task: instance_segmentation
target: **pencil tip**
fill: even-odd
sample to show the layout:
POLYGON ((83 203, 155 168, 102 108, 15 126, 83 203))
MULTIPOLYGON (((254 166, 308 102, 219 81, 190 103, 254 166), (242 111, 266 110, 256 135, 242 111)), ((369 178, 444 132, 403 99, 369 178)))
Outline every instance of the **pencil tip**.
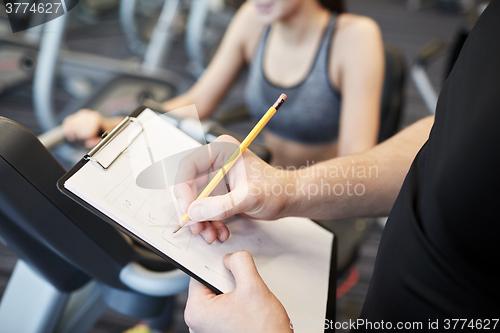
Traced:
POLYGON ((179 226, 178 224, 173 232, 174 234, 178 232, 181 228, 182 227, 179 223, 179 226))

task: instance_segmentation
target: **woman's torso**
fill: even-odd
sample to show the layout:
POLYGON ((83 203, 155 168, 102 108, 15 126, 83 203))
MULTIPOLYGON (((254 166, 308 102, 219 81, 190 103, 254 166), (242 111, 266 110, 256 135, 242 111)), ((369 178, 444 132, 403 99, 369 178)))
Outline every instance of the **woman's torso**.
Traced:
POLYGON ((270 28, 265 29, 264 33, 256 47, 250 67, 245 94, 247 106, 253 118, 260 119, 281 93, 287 94, 288 98, 286 103, 271 120, 266 127, 265 136, 266 142, 273 154, 273 164, 284 166, 300 166, 327 159, 336 156, 336 143, 338 136, 341 103, 340 96, 332 85, 329 75, 330 51, 337 17, 333 14, 324 30, 312 63, 306 77, 298 83, 288 87, 283 87, 270 81, 265 73, 266 51, 270 28))

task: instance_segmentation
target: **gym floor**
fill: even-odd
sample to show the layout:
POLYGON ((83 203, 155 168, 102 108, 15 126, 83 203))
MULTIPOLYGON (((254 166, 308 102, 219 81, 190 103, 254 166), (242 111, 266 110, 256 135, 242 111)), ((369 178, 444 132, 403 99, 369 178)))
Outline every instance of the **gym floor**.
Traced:
MULTIPOLYGON (((375 19, 381 27, 385 42, 399 46, 405 53, 409 69, 420 47, 432 40, 441 39, 449 44, 464 20, 464 15, 440 12, 430 5, 416 12, 407 11, 405 0, 347 0, 349 12, 369 16, 375 19)), ((375 224, 368 232, 350 274, 339 277, 339 282, 347 292, 337 300, 338 312, 337 321, 344 321, 358 316, 362 306, 368 287, 382 230, 379 224, 375 224), (357 281, 353 287, 349 286, 357 281)), ((106 22, 106 29, 91 27, 86 30, 86 34, 70 32, 67 36, 67 46, 74 49, 120 58, 125 58, 133 56, 127 49, 118 21, 106 22)), ((30 85, 25 85, 0 95, 0 116, 7 117, 20 123, 38 135, 40 130, 33 113, 30 85)), ((414 84, 408 77, 407 82, 405 106, 402 125, 404 127, 429 114, 414 84)), ((108 310, 97 323, 91 333, 121 332, 137 323, 137 319, 129 318, 108 310)), ((175 41, 167 62, 167 67, 184 76, 187 82, 194 82, 192 78, 185 70, 187 62, 183 42, 183 36, 179 36, 175 41)), ((4 246, 0 243, 0 298, 3 293, 17 258, 4 246)), ((183 319, 183 311, 187 293, 178 295, 173 332, 183 333, 188 331, 183 319)), ((243 83, 240 79, 221 107, 223 109, 235 104, 241 103, 243 94, 243 83)), ((430 77, 436 88, 442 84, 442 77, 444 57, 440 57, 429 69, 430 77)), ((62 106, 68 99, 68 95, 59 88, 55 98, 56 106, 62 106)), ((434 1, 426 1, 431 5, 434 1)))

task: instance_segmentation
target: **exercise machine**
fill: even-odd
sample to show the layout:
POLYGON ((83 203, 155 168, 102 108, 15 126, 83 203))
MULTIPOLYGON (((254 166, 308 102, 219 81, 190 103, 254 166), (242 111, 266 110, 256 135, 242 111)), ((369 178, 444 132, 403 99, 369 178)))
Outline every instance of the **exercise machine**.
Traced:
POLYGON ((173 265, 141 247, 93 214, 58 191, 56 183, 66 171, 35 136, 24 127, 0 116, 0 171, 3 175, 0 181, 0 239, 20 258, 10 279, 0 304, 0 333, 21 332, 27 333, 42 332, 87 332, 94 324, 105 309, 110 308, 124 315, 152 320, 152 326, 158 329, 168 329, 173 302, 172 296, 187 289, 189 277, 173 267, 173 265))
MULTIPOLYGON (((440 40, 436 40, 428 43, 421 48, 418 53, 411 70, 411 77, 417 88, 430 114, 435 114, 438 97, 440 89, 436 89, 433 85, 427 74, 428 67, 437 59, 445 54, 446 48, 446 44, 440 40)), ((487 2, 478 5, 475 11, 471 11, 467 16, 463 24, 459 29, 453 41, 450 45, 443 74, 443 83, 452 70, 455 63, 466 40, 469 33, 479 17, 487 6, 487 2)))

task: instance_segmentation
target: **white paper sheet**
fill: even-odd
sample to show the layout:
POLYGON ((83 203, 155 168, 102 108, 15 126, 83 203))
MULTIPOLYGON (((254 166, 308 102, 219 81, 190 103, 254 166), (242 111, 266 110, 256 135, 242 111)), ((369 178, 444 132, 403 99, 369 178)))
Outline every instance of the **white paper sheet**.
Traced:
MULTIPOLYGON (((152 111, 145 109, 138 118, 144 126, 144 131, 108 170, 104 170, 94 162, 88 162, 64 184, 66 188, 133 233, 175 261, 223 292, 229 292, 235 288, 234 276, 223 265, 222 259, 225 254, 245 249, 252 254, 260 274, 270 289, 283 304, 296 327, 300 324, 304 329, 296 328, 296 332, 323 332, 322 324, 325 320, 333 235, 310 220, 302 218, 286 218, 276 221, 258 221, 235 217, 226 222, 232 234, 224 244, 218 241, 208 245, 201 236, 192 234, 189 228, 184 228, 174 235, 173 231, 179 220, 179 211, 176 203, 168 189, 155 190, 138 187, 135 181, 138 174, 152 163, 144 136, 146 136, 155 161, 186 150, 198 147, 198 143, 173 126, 162 120, 152 111), (312 330, 305 327, 317 327, 312 330)), ((124 146, 137 132, 137 127, 130 125, 115 140, 114 147, 124 146)), ((106 157, 113 152, 105 149, 96 156, 106 157)))

